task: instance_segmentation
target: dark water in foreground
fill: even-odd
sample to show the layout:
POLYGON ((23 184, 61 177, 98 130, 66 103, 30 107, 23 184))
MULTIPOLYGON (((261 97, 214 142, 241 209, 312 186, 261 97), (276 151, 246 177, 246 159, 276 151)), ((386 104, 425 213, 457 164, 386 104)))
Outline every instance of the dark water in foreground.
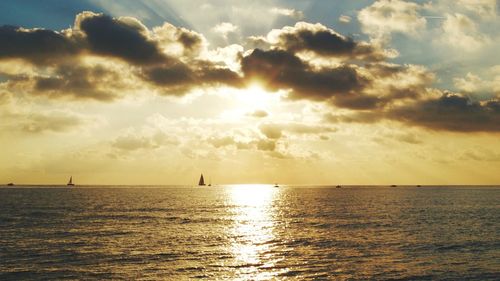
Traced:
POLYGON ((379 187, 322 188, 253 186, 203 188, 78 187, 74 188, 0 188, 0 280, 39 279, 157 279, 180 280, 199 278, 241 280, 292 279, 383 280, 500 280, 500 187, 399 187, 395 188, 379 187))

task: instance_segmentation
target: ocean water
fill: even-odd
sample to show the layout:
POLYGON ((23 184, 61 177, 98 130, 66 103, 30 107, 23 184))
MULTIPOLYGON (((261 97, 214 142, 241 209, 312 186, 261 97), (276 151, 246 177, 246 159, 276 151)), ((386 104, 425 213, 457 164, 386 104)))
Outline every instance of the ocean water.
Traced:
POLYGON ((492 280, 500 280, 500 187, 343 187, 345 188, 248 186, 186 187, 28 187, 0 188, 0 280, 52 280, 61 279, 100 280, 104 279, 123 280, 181 280, 194 279, 223 280, 492 280))

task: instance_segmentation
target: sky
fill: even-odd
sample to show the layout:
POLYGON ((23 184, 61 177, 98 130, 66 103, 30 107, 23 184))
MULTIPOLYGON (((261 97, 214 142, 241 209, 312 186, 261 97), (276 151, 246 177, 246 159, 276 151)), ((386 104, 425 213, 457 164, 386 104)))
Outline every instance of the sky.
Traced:
POLYGON ((0 4, 0 183, 64 184, 71 175, 77 184, 138 184, 151 185, 196 184, 201 173, 214 184, 248 183, 315 184, 500 184, 500 4, 494 0, 437 0, 405 1, 401 0, 313 1, 228 1, 134 0, 112 1, 99 0, 71 1, 3 0, 0 4))

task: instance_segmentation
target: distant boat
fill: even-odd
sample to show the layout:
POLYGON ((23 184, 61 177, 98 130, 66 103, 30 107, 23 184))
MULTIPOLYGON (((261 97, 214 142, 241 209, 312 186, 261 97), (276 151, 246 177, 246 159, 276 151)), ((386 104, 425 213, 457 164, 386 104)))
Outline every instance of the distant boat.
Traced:
POLYGON ((397 185, 392 185, 389 187, 397 187, 397 185))
POLYGON ((14 186, 14 183, 10 182, 12 183, 8 183, 7 186, 14 186))
POLYGON ((337 185, 336 188, 341 188, 341 185, 337 185))
POLYGON ((212 186, 211 182, 211 178, 210 178, 208 186, 211 187, 212 186))
POLYGON ((275 183, 274 187, 279 187, 278 183, 275 183))
POLYGON ((421 187, 421 185, 417 185, 417 187, 421 187))
POLYGON ((72 181, 72 176, 71 176, 68 183, 67 182, 67 186, 74 186, 75 185, 72 181))
POLYGON ((201 174, 199 181, 198 186, 205 186, 205 184, 203 174, 201 174))

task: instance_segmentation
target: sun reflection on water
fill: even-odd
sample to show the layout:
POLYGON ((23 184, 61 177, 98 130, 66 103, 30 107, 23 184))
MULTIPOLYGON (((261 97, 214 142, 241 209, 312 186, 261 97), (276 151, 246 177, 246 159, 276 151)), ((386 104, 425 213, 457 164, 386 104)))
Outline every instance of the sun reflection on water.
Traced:
POLYGON ((248 278, 255 280, 269 279, 279 273, 275 271, 271 270, 280 259, 273 254, 272 247, 276 240, 274 230, 276 222, 274 216, 274 211, 273 202, 276 200, 279 190, 269 185, 236 185, 231 187, 230 196, 232 202, 235 207, 234 212, 234 226, 232 230, 234 239, 231 248, 231 250, 236 260, 238 272, 248 278))

